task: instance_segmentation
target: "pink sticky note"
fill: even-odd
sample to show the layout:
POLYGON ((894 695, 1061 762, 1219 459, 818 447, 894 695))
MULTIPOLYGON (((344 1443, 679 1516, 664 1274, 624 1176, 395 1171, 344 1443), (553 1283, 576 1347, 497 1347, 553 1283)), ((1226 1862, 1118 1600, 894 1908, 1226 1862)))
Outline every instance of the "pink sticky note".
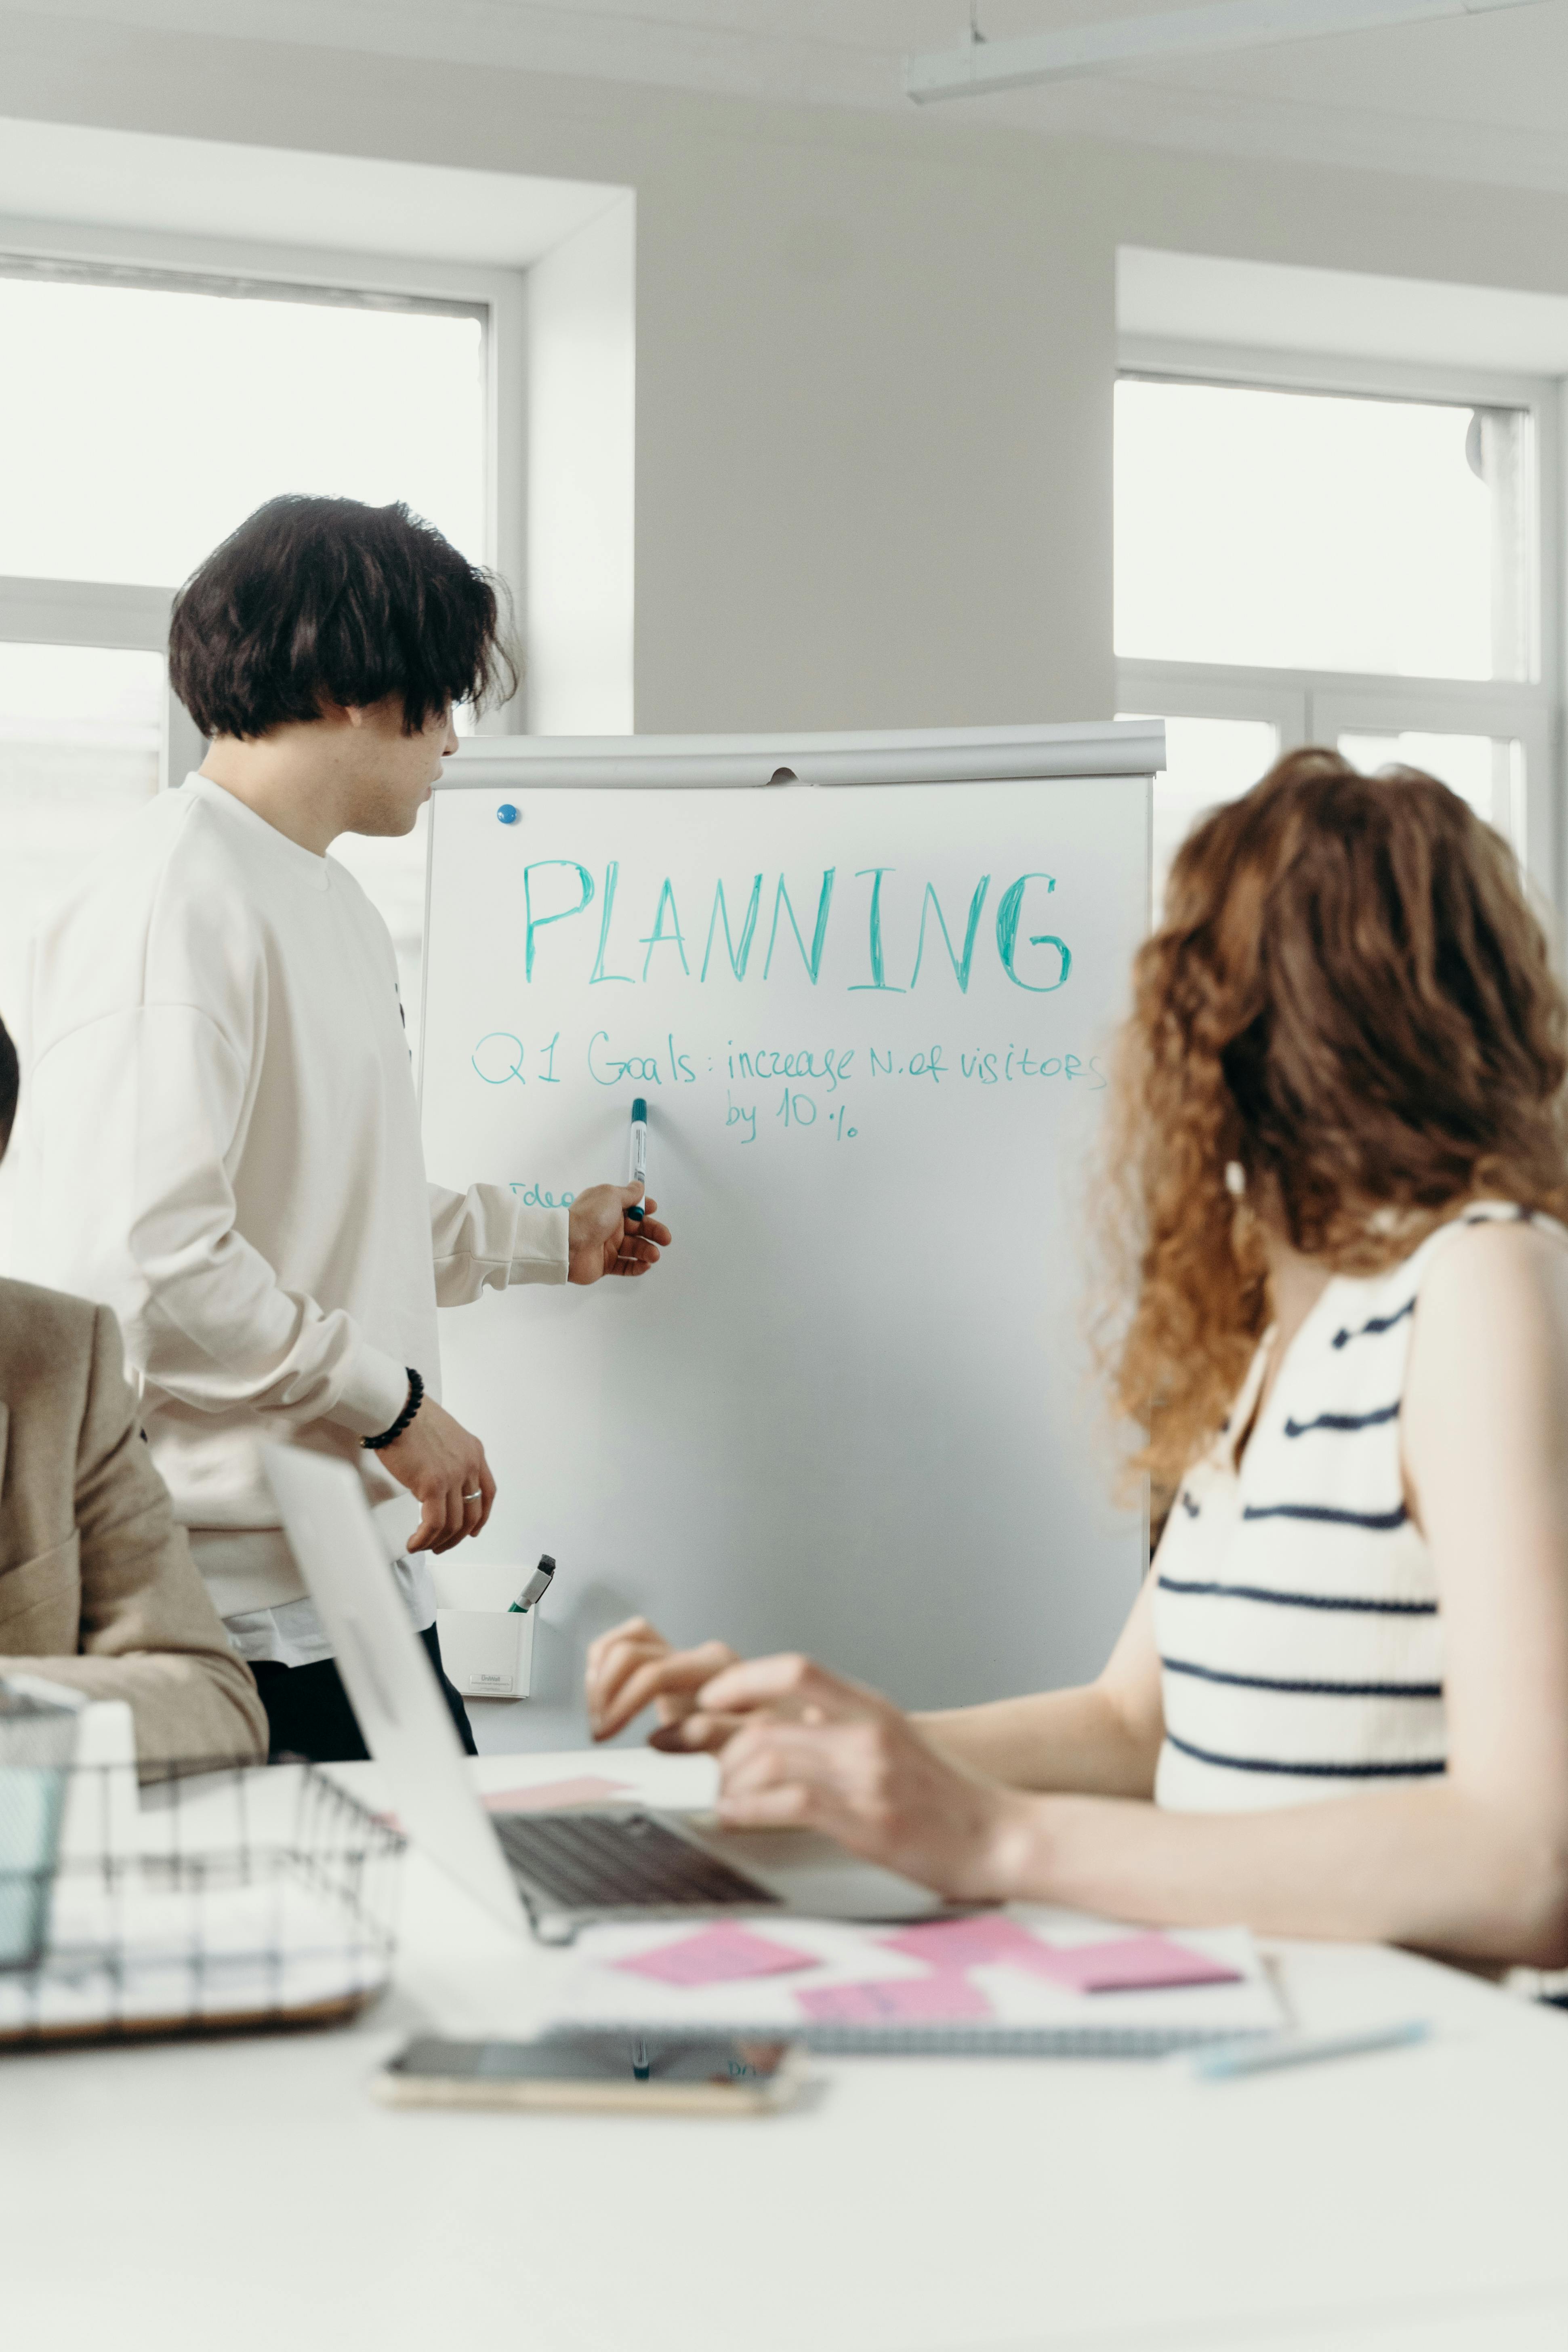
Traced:
POLYGON ((1238 1971, 1160 1933, 1146 1933, 1095 1943, 1072 1946, 1037 1946, 1038 1958, 1031 1964, 1038 1973, 1069 1988, 1084 1992, 1164 1989, 1241 1981, 1238 1971))
POLYGON ((904 2021, 939 2022, 991 2017, 993 2010, 984 1993, 963 1976, 950 1973, 915 1979, 891 1979, 796 1990, 795 2000, 803 2011, 812 2021, 838 2024, 873 2024, 904 2021))
POLYGON ((940 1970, 963 1970, 975 1966, 1009 1964, 1031 1969, 1047 1948, 1023 1926, 1001 1912, 966 1917, 920 1923, 880 1939, 886 1946, 940 1970))
POLYGON ((481 1799, 486 1809, 493 1812, 511 1812, 544 1810, 604 1801, 626 1793, 629 1784, 593 1776, 582 1776, 486 1794, 481 1799))
POLYGON ((699 1987, 810 1969, 818 1965, 814 1956, 755 1934, 738 1925, 720 1923, 679 1940, 611 1964, 619 1969, 673 1985, 699 1987))

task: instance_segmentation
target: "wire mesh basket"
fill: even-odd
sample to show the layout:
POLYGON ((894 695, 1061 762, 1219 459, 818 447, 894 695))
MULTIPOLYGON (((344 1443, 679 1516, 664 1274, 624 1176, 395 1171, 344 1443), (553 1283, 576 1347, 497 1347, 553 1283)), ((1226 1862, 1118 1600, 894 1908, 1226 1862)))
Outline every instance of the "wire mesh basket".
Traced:
POLYGON ((43 1708, 26 1725, 12 1713, 0 1759, 0 2050, 79 2042, 325 2024, 350 2019, 385 1989, 394 1958, 403 1837, 315 1767, 256 1769, 226 1762, 72 1762, 43 1708))

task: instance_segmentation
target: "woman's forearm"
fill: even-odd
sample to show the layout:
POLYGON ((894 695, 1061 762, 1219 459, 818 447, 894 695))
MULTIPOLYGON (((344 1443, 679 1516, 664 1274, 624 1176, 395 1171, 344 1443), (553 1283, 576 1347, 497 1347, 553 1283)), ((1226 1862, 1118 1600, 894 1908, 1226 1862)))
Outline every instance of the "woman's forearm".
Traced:
POLYGON ((1016 1790, 1108 1794, 1115 1797, 1147 1798, 1152 1794, 1160 1736, 1157 1725, 1146 1728, 1132 1721, 1100 1685, 1030 1695, 967 1708, 913 1717, 921 1736, 957 1762, 1016 1790))
POLYGON ((992 1894, 1001 1899, 1046 1900, 1128 1920, 1193 1926, 1238 1919, 1267 1934, 1401 1943, 1468 1958, 1553 1968, 1568 1965, 1568 1857, 1549 1826, 1533 1829, 1494 1802, 1479 1801, 1450 1783, 1377 1791, 1326 1802, 1245 1814, 1185 1814, 1109 1797, 1013 1795, 999 1803, 992 1894))

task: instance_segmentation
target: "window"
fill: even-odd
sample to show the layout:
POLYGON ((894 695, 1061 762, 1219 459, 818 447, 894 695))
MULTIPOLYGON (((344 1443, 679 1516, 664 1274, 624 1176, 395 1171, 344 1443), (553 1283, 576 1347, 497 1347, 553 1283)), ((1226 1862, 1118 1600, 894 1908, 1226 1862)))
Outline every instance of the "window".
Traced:
POLYGON ((1336 745, 1343 756, 1365 771, 1394 763, 1421 768, 1442 778, 1485 822, 1510 835, 1515 826, 1515 800, 1522 781, 1521 745, 1477 735, 1406 732, 1397 735, 1340 733, 1336 745))
POLYGON ((0 642, 0 1014, 20 1003, 26 941, 50 902, 63 892, 88 856, 159 789, 165 689, 164 661, 156 652, 0 642))
POLYGON ((1122 379, 1116 392, 1116 651, 1152 658, 1456 678, 1521 677, 1528 668, 1523 533, 1530 418, 1521 411, 1304 394, 1229 385, 1122 379))
POLYGON ((28 270, 0 277, 0 348, 28 353, 28 365, 0 372, 0 446, 31 451, 31 463, 10 477, 0 509, 0 574, 175 586, 246 514, 283 488, 345 495, 379 504, 402 497, 465 549, 484 552, 484 315, 472 305, 369 306, 353 294, 195 278, 179 285, 149 275, 110 284, 28 270))
MULTIPOLYGON (((479 561, 490 557, 486 305, 479 301, 0 257, 0 347, 29 357, 0 376, 0 437, 31 457, 8 481, 0 517, 0 1013, 16 991, 19 940, 166 770, 176 783, 197 751, 194 730, 167 698, 163 657, 169 594, 211 548, 267 498, 289 488, 410 504, 479 561)), ((345 842, 339 850, 390 922, 410 1024, 419 1010, 425 827, 403 841, 345 842)))
MULTIPOLYGON (((1269 722, 1247 719, 1175 717, 1165 719, 1166 765, 1158 782, 1153 802, 1152 852, 1152 909, 1157 917, 1173 857, 1197 817, 1213 805, 1245 793, 1280 756, 1279 730, 1269 722)), ((1119 718, 1154 715, 1118 712, 1119 718)))
POLYGON ((1436 772, 1510 838, 1539 884, 1555 896, 1549 808, 1550 687, 1542 677, 1544 516, 1536 475, 1546 387, 1515 381, 1393 385, 1347 363, 1317 362, 1251 367, 1246 383, 1216 354, 1214 379, 1161 371, 1147 346, 1115 394, 1116 645, 1121 706, 1167 716, 1170 767, 1155 786, 1155 905, 1173 849, 1199 810, 1246 788, 1282 751, 1310 740, 1335 744, 1360 766, 1404 761, 1436 772))

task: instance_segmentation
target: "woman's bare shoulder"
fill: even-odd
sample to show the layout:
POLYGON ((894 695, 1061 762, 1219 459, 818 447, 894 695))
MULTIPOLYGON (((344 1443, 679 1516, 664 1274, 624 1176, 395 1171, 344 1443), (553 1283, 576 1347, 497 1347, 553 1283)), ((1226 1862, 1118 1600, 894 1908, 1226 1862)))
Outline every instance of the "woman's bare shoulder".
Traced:
POLYGON ((1421 1303, 1438 1298, 1462 1299, 1473 1294, 1483 1297, 1517 1287, 1522 1296, 1545 1297, 1568 1283, 1568 1233, 1550 1221, 1511 1217, 1490 1217, 1462 1224, 1461 1230, 1445 1236, 1419 1288, 1421 1303))
POLYGON ((1411 1357, 1410 1385, 1417 1389, 1434 1371, 1462 1392, 1479 1378, 1493 1378, 1500 1365, 1520 1370, 1521 1360, 1568 1353, 1568 1237, 1553 1226, 1517 1219, 1479 1221, 1457 1234, 1436 1253, 1420 1286, 1411 1357))

